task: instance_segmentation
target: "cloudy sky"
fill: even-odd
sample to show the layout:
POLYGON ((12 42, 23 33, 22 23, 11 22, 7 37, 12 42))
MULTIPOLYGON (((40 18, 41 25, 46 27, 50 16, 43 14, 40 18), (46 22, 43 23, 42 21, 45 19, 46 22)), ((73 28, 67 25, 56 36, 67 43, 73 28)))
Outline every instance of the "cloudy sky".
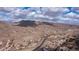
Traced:
POLYGON ((23 20, 29 20, 42 21, 51 22, 62 23, 71 24, 75 24, 79 25, 79 8, 78 7, 76 8, 72 7, 74 8, 57 7, 0 7, 0 21, 6 21, 17 22, 23 20))

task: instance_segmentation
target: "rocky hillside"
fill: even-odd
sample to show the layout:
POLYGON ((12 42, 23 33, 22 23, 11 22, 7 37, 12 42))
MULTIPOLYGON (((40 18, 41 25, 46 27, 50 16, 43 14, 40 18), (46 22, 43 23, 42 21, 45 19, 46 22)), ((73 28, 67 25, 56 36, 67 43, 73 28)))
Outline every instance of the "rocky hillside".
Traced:
POLYGON ((79 26, 70 25, 60 24, 56 24, 54 23, 52 24, 44 22, 40 22, 28 21, 22 21, 20 22, 15 25, 15 23, 13 24, 9 24, 2 22, 0 22, 0 51, 71 51, 75 50, 73 51, 78 51, 79 49, 79 26))

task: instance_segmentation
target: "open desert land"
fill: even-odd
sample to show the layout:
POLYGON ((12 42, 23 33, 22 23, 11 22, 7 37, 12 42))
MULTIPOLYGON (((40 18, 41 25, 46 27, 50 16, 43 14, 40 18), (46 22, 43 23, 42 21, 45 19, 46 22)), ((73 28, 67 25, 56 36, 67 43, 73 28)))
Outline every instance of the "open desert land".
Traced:
POLYGON ((20 21, 19 23, 15 24, 16 23, 12 24, 9 24, 5 22, 2 22, 1 20, 0 25, 0 51, 79 51, 79 27, 78 25, 74 25, 60 24, 53 23, 53 24, 45 22, 41 22, 37 21, 38 22, 34 21, 20 21))

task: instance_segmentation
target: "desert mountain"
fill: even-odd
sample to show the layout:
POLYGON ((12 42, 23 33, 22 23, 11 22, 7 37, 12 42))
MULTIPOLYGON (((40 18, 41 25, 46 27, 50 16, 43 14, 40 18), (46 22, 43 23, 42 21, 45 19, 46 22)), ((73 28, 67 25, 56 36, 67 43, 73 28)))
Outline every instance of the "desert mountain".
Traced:
POLYGON ((0 22, 0 51, 38 51, 36 50, 43 51, 59 51, 61 50, 66 51, 79 50, 79 26, 71 25, 63 24, 59 24, 53 23, 53 24, 45 22, 41 22, 37 21, 39 22, 33 21, 21 21, 15 25, 15 23, 13 24, 8 24, 4 22, 0 22))

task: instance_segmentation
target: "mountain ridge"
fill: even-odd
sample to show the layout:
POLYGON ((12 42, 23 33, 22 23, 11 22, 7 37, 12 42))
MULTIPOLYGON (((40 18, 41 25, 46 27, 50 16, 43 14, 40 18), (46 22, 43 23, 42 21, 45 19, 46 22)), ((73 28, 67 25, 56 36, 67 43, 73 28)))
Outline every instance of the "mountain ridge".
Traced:
POLYGON ((0 24, 0 29, 3 29, 1 30, 0 31, 0 51, 47 51, 45 50, 50 51, 58 51, 65 50, 63 51, 67 50, 65 51, 79 50, 78 43, 79 41, 78 40, 79 36, 78 38, 79 32, 79 26, 68 25, 62 24, 53 24, 55 23, 51 24, 43 22, 36 22, 32 21, 34 22, 26 21, 28 22, 23 21, 19 26, 19 24, 15 25, 11 24, 6 24, 2 22, 0 24), (26 22, 24 23, 28 25, 25 25, 23 27, 24 22, 26 22), (31 23, 31 25, 30 27, 29 23, 31 23), (31 26, 34 24, 35 24, 35 26, 31 26))

